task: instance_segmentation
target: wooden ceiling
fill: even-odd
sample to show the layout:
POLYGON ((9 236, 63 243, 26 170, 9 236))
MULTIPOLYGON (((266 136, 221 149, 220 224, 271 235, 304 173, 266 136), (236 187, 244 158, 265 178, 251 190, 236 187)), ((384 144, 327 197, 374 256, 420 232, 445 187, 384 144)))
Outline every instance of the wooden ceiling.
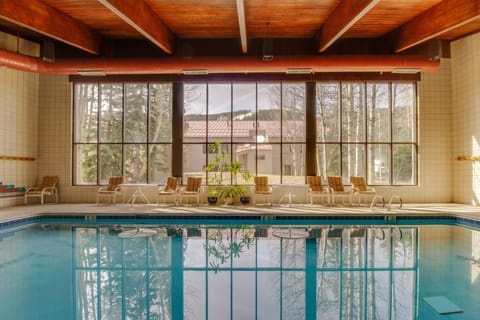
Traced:
POLYGON ((271 37, 274 41, 274 50, 280 54, 399 54, 414 51, 433 39, 450 41, 480 31, 480 0, 222 0, 13 0, 0 2, 0 30, 41 43, 54 42, 56 56, 62 58, 97 57, 151 57, 197 55, 247 56, 261 54, 263 39, 271 37))

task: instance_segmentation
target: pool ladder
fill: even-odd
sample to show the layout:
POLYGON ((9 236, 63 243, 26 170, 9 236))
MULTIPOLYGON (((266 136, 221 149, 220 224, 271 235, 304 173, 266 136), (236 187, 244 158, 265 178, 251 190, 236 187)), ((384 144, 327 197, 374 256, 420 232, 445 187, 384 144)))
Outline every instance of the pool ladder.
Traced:
MULTIPOLYGON (((390 211, 392 207, 392 204, 394 201, 398 201, 399 205, 399 209, 401 209, 403 207, 403 203, 402 198, 398 195, 392 195, 387 206, 387 210, 390 211)), ((381 199, 382 207, 383 208, 385 208, 385 200, 383 196, 381 195, 375 195, 372 200, 370 206, 371 209, 377 205, 377 201, 380 201, 381 199)))

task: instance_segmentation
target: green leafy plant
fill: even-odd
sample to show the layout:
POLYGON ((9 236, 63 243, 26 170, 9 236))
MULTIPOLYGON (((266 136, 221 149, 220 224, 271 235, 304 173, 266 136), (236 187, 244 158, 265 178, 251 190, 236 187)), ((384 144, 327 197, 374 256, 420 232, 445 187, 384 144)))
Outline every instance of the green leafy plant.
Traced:
POLYGON ((209 146, 209 153, 216 153, 216 155, 211 162, 208 163, 204 170, 207 174, 207 182, 212 186, 209 190, 209 195, 218 195, 219 199, 236 198, 244 196, 248 193, 248 188, 237 184, 239 175, 243 180, 246 183, 252 180, 253 174, 247 170, 243 170, 243 164, 239 159, 232 162, 228 162, 230 154, 222 150, 221 143, 217 141, 209 146), (233 180, 233 185, 220 186, 223 182, 223 172, 229 172, 233 180))

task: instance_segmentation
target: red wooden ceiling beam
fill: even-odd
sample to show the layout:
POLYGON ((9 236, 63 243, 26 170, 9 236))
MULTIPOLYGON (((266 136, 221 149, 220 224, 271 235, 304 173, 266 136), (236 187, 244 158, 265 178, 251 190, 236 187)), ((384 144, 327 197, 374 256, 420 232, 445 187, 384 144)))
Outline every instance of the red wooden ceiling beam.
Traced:
POLYGON ((394 44, 394 51, 398 53, 425 41, 436 37, 444 33, 480 18, 480 0, 444 0, 416 17, 394 31, 391 36, 394 44))
POLYGON ((113 12, 133 28, 167 53, 172 54, 173 50, 174 35, 169 29, 147 4, 142 0, 97 0, 113 12))
POLYGON ((13 0, 9 1, 0 1, 0 18, 55 39, 73 46, 90 53, 96 54, 100 54, 100 37, 85 25, 65 14, 37 0, 13 0))
POLYGON ((239 24, 239 29, 241 41, 242 51, 243 54, 247 53, 247 35, 246 28, 245 15, 244 0, 236 0, 237 13, 239 24))
POLYGON ((317 46, 319 52, 323 52, 329 47, 347 31, 366 14, 381 0, 344 0, 338 5, 330 15, 317 35, 317 46))

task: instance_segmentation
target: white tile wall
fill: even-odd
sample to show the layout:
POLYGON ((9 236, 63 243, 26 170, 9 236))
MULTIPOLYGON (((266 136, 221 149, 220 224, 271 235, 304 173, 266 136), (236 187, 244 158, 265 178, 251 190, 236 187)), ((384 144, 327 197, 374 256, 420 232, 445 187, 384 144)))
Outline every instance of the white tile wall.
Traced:
MULTIPOLYGON (((38 109, 39 87, 39 75, 31 73, 17 71, 6 68, 0 68, 0 155, 7 156, 30 157, 38 159, 38 109)), ((37 161, 0 160, 0 181, 4 184, 13 184, 16 186, 31 186, 36 184, 37 174, 37 161)), ((0 207, 4 207, 11 206, 23 203, 23 197, 2 197, 0 200, 0 207)))
MULTIPOLYGON (((453 120, 453 149, 452 147, 453 158, 461 156, 480 156, 480 83, 480 34, 476 34, 451 43, 452 69, 452 98, 453 120)), ((453 167, 453 198, 455 202, 478 205, 480 204, 480 161, 462 161, 454 160, 453 167)))

